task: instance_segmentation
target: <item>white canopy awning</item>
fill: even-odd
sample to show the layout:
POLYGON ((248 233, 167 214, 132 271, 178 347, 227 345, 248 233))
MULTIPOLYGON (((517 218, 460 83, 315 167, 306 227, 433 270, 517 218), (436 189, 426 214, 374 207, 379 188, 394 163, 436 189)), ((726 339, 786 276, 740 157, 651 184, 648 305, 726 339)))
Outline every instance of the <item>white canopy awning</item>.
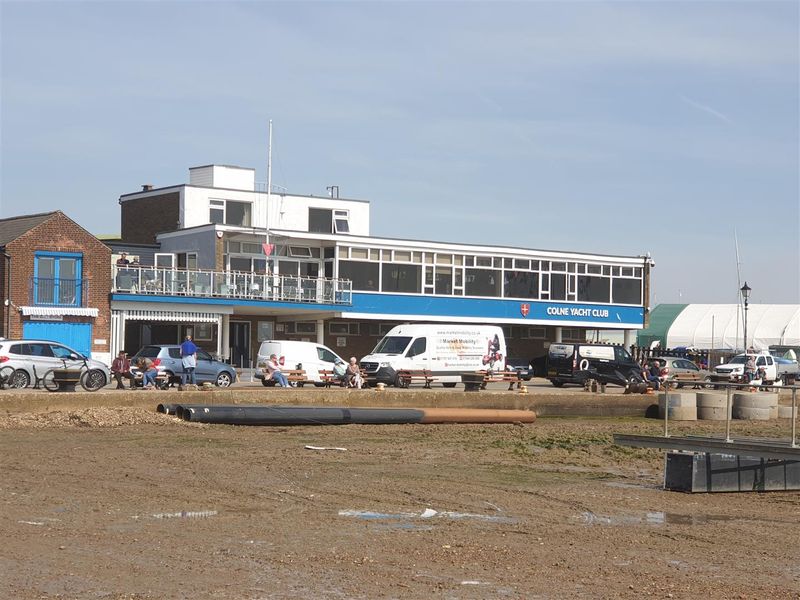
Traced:
POLYGON ((126 319, 131 320, 163 321, 195 323, 217 323, 222 313, 199 311, 157 310, 133 309, 125 312, 126 319))
POLYGON ((22 315, 29 316, 80 316, 97 317, 99 312, 98 308, 67 306, 44 307, 46 306, 21 306, 20 308, 22 315))

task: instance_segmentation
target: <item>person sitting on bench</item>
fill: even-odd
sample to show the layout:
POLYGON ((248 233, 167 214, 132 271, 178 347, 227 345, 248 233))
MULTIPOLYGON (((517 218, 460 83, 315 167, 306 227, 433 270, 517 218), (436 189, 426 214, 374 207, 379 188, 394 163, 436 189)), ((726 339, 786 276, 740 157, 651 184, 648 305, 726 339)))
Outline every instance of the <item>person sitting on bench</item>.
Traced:
POLYGON ((346 371, 348 386, 352 388, 361 389, 363 385, 363 380, 357 360, 355 356, 352 356, 346 371))
POLYGON ((143 374, 143 389, 153 389, 155 386, 155 381, 158 374, 158 370, 155 366, 152 360, 146 357, 140 357, 137 362, 137 366, 143 374))
POLYGON ((270 378, 275 380, 277 385, 284 387, 288 387, 289 385, 285 374, 282 373, 281 368, 278 362, 276 354, 271 354, 266 366, 270 378))
POLYGON ((653 384, 654 391, 658 391, 660 388, 660 380, 661 370, 660 361, 656 359, 653 359, 649 368, 647 377, 647 381, 653 384))
POLYGON ((116 389, 124 389, 122 379, 126 377, 129 381, 129 389, 135 389, 135 378, 130 369, 130 362, 127 358, 126 352, 120 351, 117 358, 112 363, 111 368, 111 372, 117 383, 116 389))

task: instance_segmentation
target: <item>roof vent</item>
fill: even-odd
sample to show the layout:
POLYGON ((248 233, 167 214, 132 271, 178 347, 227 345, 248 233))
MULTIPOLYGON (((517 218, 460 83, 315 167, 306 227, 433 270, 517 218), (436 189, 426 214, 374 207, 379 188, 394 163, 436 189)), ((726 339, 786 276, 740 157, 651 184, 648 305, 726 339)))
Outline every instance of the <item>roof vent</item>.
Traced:
POLYGON ((150 191, 153 189, 153 185, 151 184, 143 184, 142 187, 142 191, 150 191))

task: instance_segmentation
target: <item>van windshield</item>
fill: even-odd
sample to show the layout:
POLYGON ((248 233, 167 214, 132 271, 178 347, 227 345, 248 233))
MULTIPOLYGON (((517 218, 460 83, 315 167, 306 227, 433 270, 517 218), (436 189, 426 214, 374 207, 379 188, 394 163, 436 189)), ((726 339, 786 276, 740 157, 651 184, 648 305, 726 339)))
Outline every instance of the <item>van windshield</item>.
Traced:
POLYGON ((374 354, 400 354, 404 352, 412 338, 405 336, 386 336, 377 345, 372 352, 374 354))

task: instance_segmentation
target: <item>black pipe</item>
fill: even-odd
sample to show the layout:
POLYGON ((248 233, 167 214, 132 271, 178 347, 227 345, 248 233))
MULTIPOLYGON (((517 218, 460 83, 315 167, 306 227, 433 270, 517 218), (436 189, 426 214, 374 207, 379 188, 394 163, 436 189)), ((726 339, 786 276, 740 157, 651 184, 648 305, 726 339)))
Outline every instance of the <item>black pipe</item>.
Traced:
POLYGON ((328 425, 351 424, 388 424, 421 423, 425 411, 413 409, 360 408, 340 408, 301 406, 248 406, 180 405, 178 414, 185 420, 193 422, 216 424, 247 425, 328 425))
POLYGON ((182 405, 176 404, 158 404, 156 411, 159 413, 170 415, 176 415, 178 408, 182 405))

